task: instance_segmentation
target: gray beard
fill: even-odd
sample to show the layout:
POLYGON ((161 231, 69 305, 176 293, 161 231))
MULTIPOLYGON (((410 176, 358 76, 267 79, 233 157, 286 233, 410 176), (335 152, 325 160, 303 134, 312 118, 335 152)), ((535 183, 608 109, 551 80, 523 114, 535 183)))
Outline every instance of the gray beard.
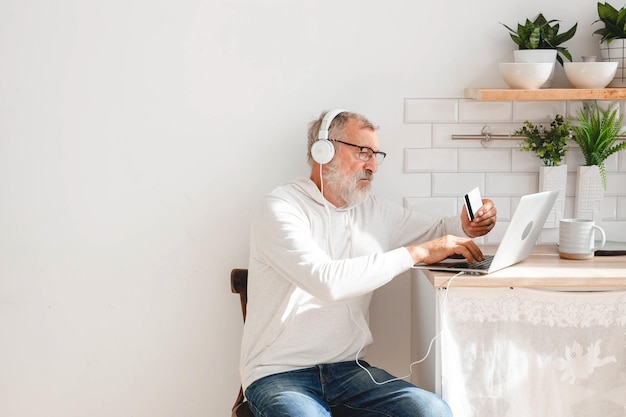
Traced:
POLYGON ((326 185, 333 193, 337 193, 345 203, 345 206, 352 206, 357 205, 364 201, 369 195, 371 191, 371 183, 360 187, 358 185, 359 180, 364 179, 373 179, 373 174, 369 171, 365 170, 359 171, 353 176, 347 176, 340 171, 339 164, 332 163, 327 165, 327 171, 325 177, 326 185))

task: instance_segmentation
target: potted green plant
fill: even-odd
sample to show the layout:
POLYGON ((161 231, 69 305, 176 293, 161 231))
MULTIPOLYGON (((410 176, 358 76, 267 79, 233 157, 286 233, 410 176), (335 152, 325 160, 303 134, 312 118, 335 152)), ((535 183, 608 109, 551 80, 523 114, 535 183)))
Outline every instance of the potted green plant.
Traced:
POLYGON ((571 138, 571 127, 569 121, 565 120, 563 116, 557 114, 550 124, 550 128, 546 128, 543 124, 535 125, 527 120, 524 122, 523 127, 514 132, 514 136, 521 136, 526 137, 520 143, 520 149, 523 151, 529 151, 533 152, 541 159, 545 166, 560 166, 568 149, 568 145, 567 141, 571 138))
POLYGON ((557 227, 564 214, 565 199, 567 180, 567 165, 563 163, 569 147, 568 140, 572 137, 570 122, 558 113, 547 128, 542 124, 536 125, 526 120, 521 128, 515 131, 512 135, 525 137, 519 144, 522 151, 534 152, 544 165, 539 167, 539 191, 558 190, 559 194, 544 227, 557 227))
POLYGON ((604 163, 607 158, 617 152, 626 149, 626 142, 618 143, 623 130, 622 117, 617 108, 613 109, 610 107, 603 109, 597 103, 577 111, 577 118, 578 124, 574 125, 572 131, 575 142, 579 145, 584 158, 586 166, 597 166, 602 180, 603 189, 606 189, 607 181, 605 164, 604 163))
POLYGON ((578 167, 575 206, 575 217, 600 220, 600 209, 607 183, 605 160, 610 156, 626 148, 626 142, 619 142, 623 130, 622 117, 618 109, 609 107, 605 109, 600 108, 597 103, 578 110, 577 115, 577 124, 573 124, 572 132, 574 141, 579 145, 586 164, 578 167))
POLYGON ((594 35, 601 35, 600 43, 608 43, 616 39, 626 39, 626 8, 622 7, 619 10, 607 3, 598 2, 597 7, 598 19, 592 23, 602 22, 605 26, 593 32, 594 35))
POLYGON ((618 62, 618 69, 613 79, 608 85, 608 87, 626 87, 626 71, 624 71, 624 66, 626 59, 624 49, 626 46, 626 8, 624 7, 617 9, 608 3, 597 2, 597 7, 598 19, 592 23, 602 22, 605 25, 592 33, 595 35, 600 35, 600 53, 603 61, 618 62))
POLYGON ((518 46, 520 50, 555 49, 557 54, 555 59, 563 66, 563 58, 572 61, 572 57, 567 48, 561 45, 572 38, 576 32, 577 28, 577 23, 565 32, 559 33, 560 28, 559 21, 554 19, 548 21, 541 13, 532 21, 527 18, 523 25, 518 23, 516 30, 504 24, 502 24, 509 32, 511 38, 518 46))

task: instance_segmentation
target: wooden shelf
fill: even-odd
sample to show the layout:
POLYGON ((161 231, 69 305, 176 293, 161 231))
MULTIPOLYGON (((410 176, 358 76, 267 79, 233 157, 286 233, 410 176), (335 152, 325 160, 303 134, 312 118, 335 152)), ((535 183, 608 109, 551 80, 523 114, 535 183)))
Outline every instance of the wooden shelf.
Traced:
POLYGON ((467 98, 484 101, 521 101, 526 100, 530 101, 551 100, 617 100, 626 99, 626 88, 583 89, 561 88, 549 88, 533 90, 511 89, 465 88, 465 98, 467 98))

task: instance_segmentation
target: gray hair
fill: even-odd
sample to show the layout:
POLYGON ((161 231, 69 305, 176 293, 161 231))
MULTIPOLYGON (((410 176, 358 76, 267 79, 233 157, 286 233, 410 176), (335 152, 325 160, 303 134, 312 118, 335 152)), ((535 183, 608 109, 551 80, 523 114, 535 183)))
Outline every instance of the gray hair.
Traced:
MULTIPOLYGON (((355 119, 361 123, 361 127, 367 129, 376 130, 379 128, 371 122, 363 115, 346 111, 339 114, 334 118, 329 127, 329 139, 334 139, 344 141, 348 141, 344 129, 347 122, 351 119, 355 119)), ((307 149, 307 156, 309 164, 313 165, 313 159, 311 153, 311 149, 313 145, 318 139, 319 132, 322 121, 327 112, 325 111, 321 113, 318 119, 314 120, 309 124, 307 136, 308 140, 307 149)))

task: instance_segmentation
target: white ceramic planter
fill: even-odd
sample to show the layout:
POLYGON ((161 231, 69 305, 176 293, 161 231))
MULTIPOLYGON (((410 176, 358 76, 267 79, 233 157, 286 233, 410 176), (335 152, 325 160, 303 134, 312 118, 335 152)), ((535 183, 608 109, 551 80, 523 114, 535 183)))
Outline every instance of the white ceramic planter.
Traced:
POLYGON ((577 173, 577 180, 575 202, 575 217, 579 219, 589 219, 597 221, 601 221, 601 206, 604 195, 604 189, 598 166, 579 166, 577 173))
MULTIPOLYGON (((514 50, 514 61, 522 63, 556 63, 557 49, 528 49, 524 50, 514 50)), ((554 74, 554 65, 550 76, 546 82, 540 88, 548 88, 552 86, 554 74)))
POLYGON ((559 191, 558 196, 543 228, 559 228, 559 220, 564 217, 564 212, 567 177, 567 164, 555 167, 549 166, 541 166, 539 172, 539 192, 555 190, 559 191))
POLYGON ((602 61, 618 62, 617 70, 613 80, 609 83, 607 87, 612 87, 617 88, 626 87, 626 67, 625 63, 626 51, 626 39, 616 39, 609 42, 600 42, 600 50, 602 61))

